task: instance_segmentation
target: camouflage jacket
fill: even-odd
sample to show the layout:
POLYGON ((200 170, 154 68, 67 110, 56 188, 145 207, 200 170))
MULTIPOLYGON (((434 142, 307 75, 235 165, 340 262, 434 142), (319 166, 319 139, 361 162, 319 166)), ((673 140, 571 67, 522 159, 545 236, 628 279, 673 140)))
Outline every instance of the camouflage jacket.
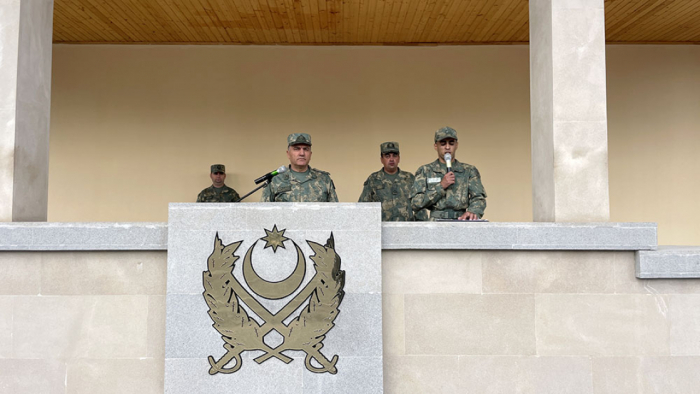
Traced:
POLYGON ((445 211, 469 211, 482 217, 486 206, 486 193, 481 181, 479 172, 475 166, 453 160, 452 169, 455 174, 455 183, 444 190, 440 183, 447 171, 444 163, 438 160, 422 166, 417 170, 411 196, 411 203, 414 210, 426 208, 431 210, 431 218, 434 212, 445 211))
POLYGON ((428 220, 427 213, 423 210, 414 215, 410 200, 411 188, 414 182, 414 175, 409 172, 399 170, 397 176, 392 179, 388 177, 383 168, 378 171, 371 174, 364 183, 364 187, 358 202, 382 202, 382 221, 401 221, 428 220))
POLYGON ((238 202, 240 198, 239 194, 232 188, 225 185, 222 188, 221 192, 217 194, 213 185, 205 189, 200 192, 197 198, 197 202, 238 202))
POLYGON ((299 181, 292 175, 290 170, 275 176, 268 185, 263 190, 261 202, 339 202, 334 185, 329 173, 309 167, 309 172, 306 173, 306 178, 299 181))

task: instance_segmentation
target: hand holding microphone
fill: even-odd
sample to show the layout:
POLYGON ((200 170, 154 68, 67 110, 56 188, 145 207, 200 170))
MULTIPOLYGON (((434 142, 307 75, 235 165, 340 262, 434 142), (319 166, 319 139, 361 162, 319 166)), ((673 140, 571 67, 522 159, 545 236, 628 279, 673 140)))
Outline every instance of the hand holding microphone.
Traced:
POLYGON ((450 153, 445 153, 444 157, 445 163, 446 161, 447 173, 452 172, 452 167, 451 160, 452 162, 452 157, 450 153))
POLYGON ((455 183, 455 175, 452 169, 451 160, 452 162, 452 157, 450 153, 445 153, 444 158, 446 164, 447 170, 447 174, 442 178, 441 182, 441 186, 446 189, 450 186, 455 183))
POLYGON ((255 184, 259 184, 263 182, 268 181, 278 174, 283 173, 287 171, 287 167, 285 166, 281 166, 276 170, 272 171, 260 177, 255 180, 255 184))

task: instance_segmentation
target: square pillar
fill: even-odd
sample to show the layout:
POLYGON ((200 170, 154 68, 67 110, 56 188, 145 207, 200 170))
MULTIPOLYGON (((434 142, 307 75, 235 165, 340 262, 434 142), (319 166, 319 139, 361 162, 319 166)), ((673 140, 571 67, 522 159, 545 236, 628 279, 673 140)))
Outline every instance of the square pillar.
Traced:
POLYGON ((53 0, 3 0, 0 4, 0 221, 47 221, 49 132, 51 79, 53 0))
POLYGON ((530 59, 533 214, 534 221, 565 222, 592 222, 609 220, 605 54, 604 0, 530 0, 530 59))

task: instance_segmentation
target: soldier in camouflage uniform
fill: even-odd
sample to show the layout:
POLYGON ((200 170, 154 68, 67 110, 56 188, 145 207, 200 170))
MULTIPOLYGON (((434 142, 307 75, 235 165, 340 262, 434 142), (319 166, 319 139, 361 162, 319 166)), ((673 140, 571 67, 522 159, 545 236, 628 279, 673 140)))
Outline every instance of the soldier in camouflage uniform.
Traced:
POLYGON ((240 198, 239 194, 234 189, 227 186, 224 183, 226 176, 224 164, 215 164, 211 166, 210 178, 212 179, 212 186, 205 189, 200 192, 197 198, 197 202, 238 202, 240 198))
POLYGON ((339 202, 334 185, 329 173, 312 168, 308 165, 311 158, 311 137, 305 133, 293 133, 288 136, 288 144, 287 155, 290 161, 290 170, 275 176, 263 190, 261 202, 339 202))
POLYGON ((412 173, 400 170, 398 166, 400 159, 399 143, 395 142, 385 142, 380 145, 380 159, 384 167, 380 170, 371 174, 365 182, 359 202, 382 202, 382 221, 402 221, 427 220, 427 212, 422 210, 415 216, 411 206, 410 195, 412 186, 414 182, 414 177, 412 173))
POLYGON ((455 130, 449 127, 443 127, 436 131, 434 141, 434 147, 438 154, 438 160, 420 167, 416 173, 415 181, 412 190, 411 204, 414 210, 429 208, 431 220, 444 219, 475 220, 482 217, 486 206, 486 193, 481 182, 479 171, 474 166, 459 162, 454 158, 458 147, 457 134, 455 130), (444 157, 445 153, 449 153, 453 156, 452 165, 452 171, 448 173, 444 157))

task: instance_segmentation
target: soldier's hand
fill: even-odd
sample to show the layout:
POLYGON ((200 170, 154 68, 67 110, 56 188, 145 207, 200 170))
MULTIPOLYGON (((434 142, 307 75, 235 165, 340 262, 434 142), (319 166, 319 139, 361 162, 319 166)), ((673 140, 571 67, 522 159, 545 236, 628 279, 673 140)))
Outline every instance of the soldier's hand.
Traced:
POLYGON ((468 211, 466 211, 463 215, 458 218, 458 220, 475 220, 479 219, 478 215, 475 214, 468 211))
POLYGON ((446 189, 451 185, 455 183, 455 176, 454 172, 448 172, 442 179, 440 183, 443 189, 446 189))

